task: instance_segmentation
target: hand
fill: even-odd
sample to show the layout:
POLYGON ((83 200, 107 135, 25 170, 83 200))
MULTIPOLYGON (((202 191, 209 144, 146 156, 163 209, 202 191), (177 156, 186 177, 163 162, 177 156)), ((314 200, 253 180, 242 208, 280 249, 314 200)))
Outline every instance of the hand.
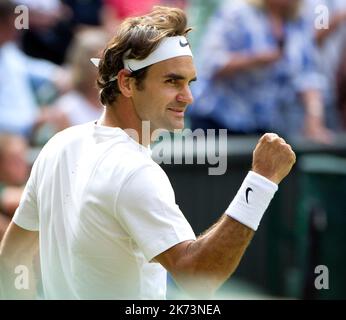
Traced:
POLYGON ((290 145, 286 143, 284 139, 280 138, 277 134, 273 133, 265 133, 260 139, 253 153, 253 157, 252 170, 257 173, 267 178, 278 185, 284 177, 285 178, 288 174, 296 161, 296 157, 290 145))
POLYGON ((325 144, 330 144, 334 141, 334 136, 332 132, 327 128, 325 126, 322 121, 319 117, 309 116, 308 116, 305 121, 304 133, 305 133, 306 138, 307 138, 314 141, 315 142, 325 144))

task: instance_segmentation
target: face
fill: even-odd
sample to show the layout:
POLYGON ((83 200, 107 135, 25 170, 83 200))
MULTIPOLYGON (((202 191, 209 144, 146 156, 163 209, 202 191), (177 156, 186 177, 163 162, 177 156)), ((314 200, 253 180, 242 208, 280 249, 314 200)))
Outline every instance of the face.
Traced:
POLYGON ((143 89, 139 90, 135 89, 133 91, 132 100, 137 114, 140 120, 150 120, 151 131, 158 129, 165 129, 171 131, 184 128, 184 117, 187 106, 193 102, 193 98, 190 89, 191 82, 196 80, 196 71, 193 62, 192 57, 188 56, 183 56, 166 60, 155 64, 149 67, 145 80, 143 82, 143 89))

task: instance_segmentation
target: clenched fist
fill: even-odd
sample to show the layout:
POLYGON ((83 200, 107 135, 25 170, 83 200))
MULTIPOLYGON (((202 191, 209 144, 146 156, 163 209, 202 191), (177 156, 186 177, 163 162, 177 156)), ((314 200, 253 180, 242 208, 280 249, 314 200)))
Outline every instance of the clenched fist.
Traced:
POLYGON ((253 153, 253 157, 252 170, 257 173, 267 178, 273 182, 279 184, 283 178, 287 176, 290 171, 296 160, 296 157, 290 145, 285 142, 286 141, 274 133, 265 133, 260 139, 253 153))

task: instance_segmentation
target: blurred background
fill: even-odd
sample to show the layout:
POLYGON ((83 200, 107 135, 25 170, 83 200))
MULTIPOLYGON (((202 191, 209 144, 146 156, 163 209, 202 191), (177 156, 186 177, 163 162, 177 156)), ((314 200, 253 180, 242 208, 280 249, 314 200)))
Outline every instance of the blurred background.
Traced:
MULTIPOLYGON (((346 40, 346 0, 97 0, 0 0, 0 240, 18 204, 33 162, 43 145, 57 132, 71 126, 95 120, 103 113, 95 83, 97 71, 88 59, 99 55, 125 17, 146 13, 156 4, 180 7, 186 11, 193 30, 189 35, 199 79, 192 87, 195 100, 186 116, 186 127, 193 129, 227 129, 227 136, 216 137, 227 144, 227 171, 224 175, 214 176, 208 174, 208 164, 163 164, 175 190, 177 202, 198 235, 218 219, 236 193, 247 172, 251 168, 252 152, 260 135, 266 132, 278 132, 292 145, 297 154, 297 162, 292 173, 281 185, 235 274, 216 294, 217 299, 346 299, 346 40), (325 266, 328 271, 321 290, 318 286, 319 266, 325 266)), ((169 276, 168 299, 185 298, 169 276)), ((194 148, 194 158, 200 152, 194 148)))

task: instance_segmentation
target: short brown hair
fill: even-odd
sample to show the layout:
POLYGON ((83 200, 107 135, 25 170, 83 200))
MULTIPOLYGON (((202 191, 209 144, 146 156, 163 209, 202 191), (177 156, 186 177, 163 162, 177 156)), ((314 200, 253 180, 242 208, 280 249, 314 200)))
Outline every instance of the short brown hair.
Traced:
MULTIPOLYGON (((187 27, 187 18, 185 13, 181 9, 159 6, 155 6, 149 14, 143 16, 127 18, 120 26, 115 35, 104 51, 99 66, 99 73, 97 81, 98 88, 100 89, 100 99, 102 104, 106 106, 112 105, 120 93, 117 82, 113 80, 120 70, 124 68, 123 61, 123 55, 131 48, 128 58, 142 60, 152 53, 164 37, 185 35, 192 29, 187 27)), ((134 72, 130 75, 135 78, 137 86, 140 87, 142 82, 145 78, 147 67, 134 72)))

